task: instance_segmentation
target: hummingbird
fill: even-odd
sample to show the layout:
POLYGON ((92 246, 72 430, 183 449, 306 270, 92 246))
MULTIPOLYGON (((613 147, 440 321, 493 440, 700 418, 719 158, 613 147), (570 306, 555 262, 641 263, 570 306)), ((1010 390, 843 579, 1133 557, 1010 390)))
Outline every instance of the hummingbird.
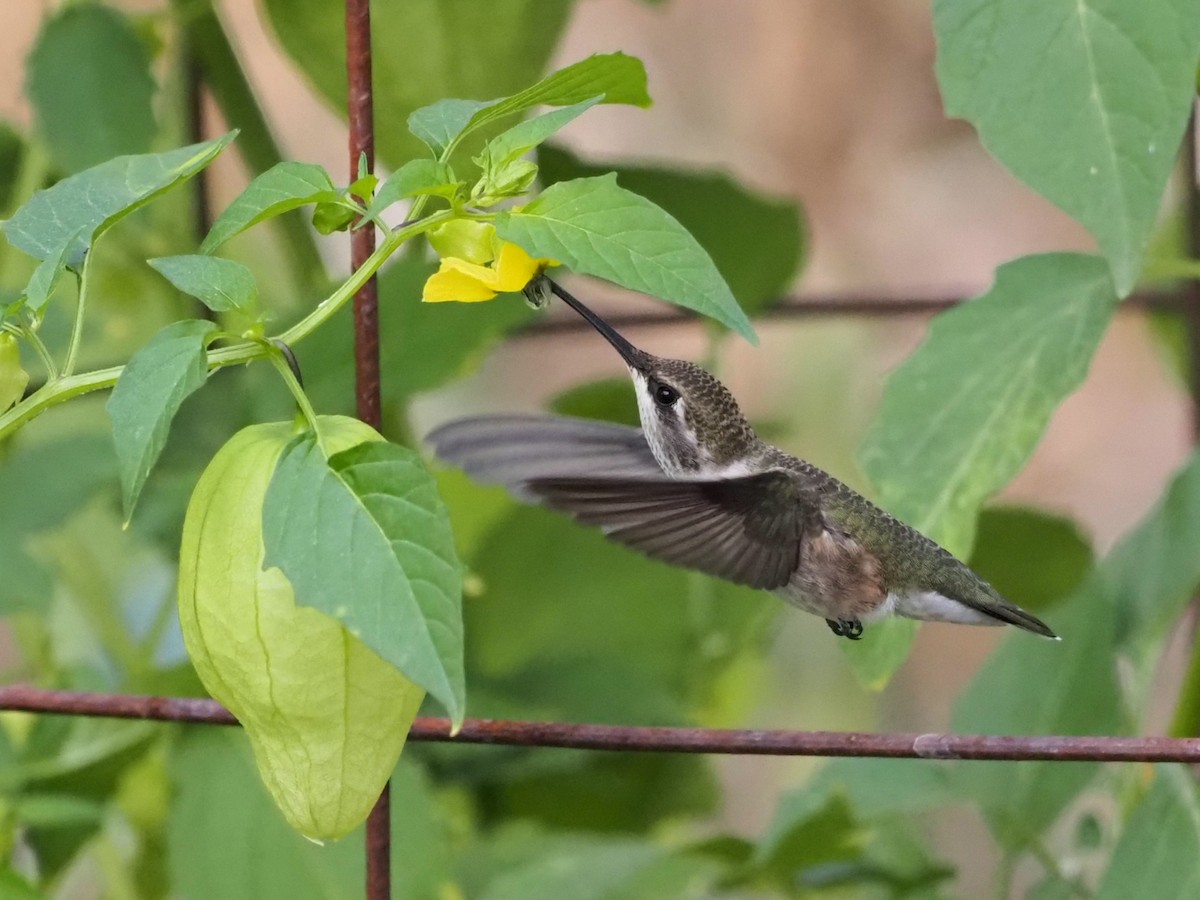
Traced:
POLYGON ((636 391, 641 428, 562 416, 536 415, 488 415, 456 420, 437 428, 426 437, 437 457, 481 482, 504 485, 518 499, 555 509, 654 559, 773 593, 797 608, 824 618, 835 635, 858 641, 865 623, 888 616, 973 625, 1012 625, 1054 640, 1058 637, 1044 622, 1012 603, 949 552, 819 468, 759 439, 726 386, 704 369, 686 360, 661 358, 636 347, 569 292, 545 278, 550 290, 580 315, 621 355, 636 391))

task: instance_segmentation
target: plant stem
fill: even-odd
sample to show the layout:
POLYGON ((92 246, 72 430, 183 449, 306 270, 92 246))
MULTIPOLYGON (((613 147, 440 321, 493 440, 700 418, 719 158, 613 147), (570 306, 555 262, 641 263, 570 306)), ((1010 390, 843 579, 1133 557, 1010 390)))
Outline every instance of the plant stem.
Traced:
MULTIPOLYGON (((451 211, 442 211, 394 231, 349 279, 340 285, 308 315, 276 338, 292 347, 331 318, 405 241, 438 225, 452 217, 451 211)), ((67 372, 44 386, 0 416, 0 441, 49 408, 83 394, 112 387, 120 376, 125 366, 115 366, 76 375, 67 372)), ((246 363, 262 358, 272 351, 258 341, 248 341, 210 351, 208 355, 208 365, 210 372, 224 367, 246 363)))
POLYGON ((59 372, 52 356, 36 331, 28 327, 19 330, 20 336, 27 340, 37 353, 46 369, 46 375, 47 381, 53 381, 59 377, 59 372))
POLYGON ((280 349, 272 344, 268 348, 268 358, 278 372, 294 398, 301 413, 313 432, 319 446, 322 444, 316 415, 304 390, 280 349))
POLYGON ((91 265, 95 250, 95 242, 85 252, 82 269, 78 282, 78 297, 76 314, 65 361, 62 370, 63 376, 69 376, 73 374, 81 340, 86 309, 87 294, 91 265))

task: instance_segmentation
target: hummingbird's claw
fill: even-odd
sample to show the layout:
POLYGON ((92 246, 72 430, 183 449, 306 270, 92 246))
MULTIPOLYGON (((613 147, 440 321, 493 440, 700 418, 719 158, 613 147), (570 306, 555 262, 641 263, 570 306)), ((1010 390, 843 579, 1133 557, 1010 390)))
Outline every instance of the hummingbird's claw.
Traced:
POLYGON ((852 640, 860 640, 863 633, 863 627, 861 622, 857 619, 836 620, 830 619, 826 619, 826 621, 832 631, 836 636, 843 637, 852 640))

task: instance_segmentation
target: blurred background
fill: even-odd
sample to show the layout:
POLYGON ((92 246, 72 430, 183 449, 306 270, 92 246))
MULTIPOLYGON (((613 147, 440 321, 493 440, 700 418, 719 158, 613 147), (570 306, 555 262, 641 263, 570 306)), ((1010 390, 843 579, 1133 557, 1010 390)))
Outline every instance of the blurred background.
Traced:
MULTIPOLYGON (((562 22, 548 68, 618 49, 646 61, 653 108, 601 107, 569 126, 557 144, 592 166, 656 167, 729 176, 743 190, 800 217, 800 247, 783 260, 779 294, 813 297, 970 297, 986 291, 996 266, 1023 253, 1094 247, 1082 227, 1018 182, 984 151, 970 126, 943 115, 933 68, 935 53, 929 3, 678 0, 583 0, 546 5, 548 28, 562 22)), ((861 688, 823 622, 755 596, 642 562, 548 515, 516 509, 450 473, 442 474, 474 575, 467 606, 470 714, 803 729, 946 730, 954 699, 1001 637, 995 630, 926 625, 908 662, 881 694, 861 688)), ((781 795, 804 784, 820 763, 801 759, 615 760, 578 754, 525 754, 410 748, 452 823, 528 820, 550 827, 758 836, 769 826, 781 795)), ((1148 510, 1191 447, 1191 408, 1164 330, 1144 311, 1119 311, 1082 389, 1061 407, 1026 470, 997 498, 982 533, 1004 533, 1007 508, 1025 505, 1065 520, 1084 557, 1103 553, 1148 510)), ((890 372, 922 339, 929 317, 778 316, 767 309, 756 321, 760 347, 714 332, 698 321, 629 329, 628 338, 656 354, 712 361, 749 416, 777 444, 869 492, 854 458, 890 372)), ((626 415, 632 404, 619 360, 589 331, 502 334, 526 323, 527 314, 514 314, 435 382, 406 386, 389 413, 396 431, 418 437, 436 423, 465 412, 558 408, 626 415)), ((279 40, 286 3, 264 3, 225 2, 218 9, 284 158, 322 163, 339 180, 348 169, 343 119, 279 40)), ((248 416, 286 412, 286 397, 249 372, 233 419, 210 398, 188 403, 200 424, 172 444, 179 466, 150 484, 177 508, 201 462, 248 416)), ((25 69, 45 18, 58 4, 20 0, 6 4, 0 36, 0 115, 22 134, 37 133, 25 69)), ((996 855, 977 813, 949 808, 923 820, 937 855, 957 869, 949 894, 973 898, 987 891, 996 855)), ((269 267, 283 264, 275 235, 241 238, 233 252, 256 260, 260 285, 279 319, 292 318, 323 291, 304 296, 269 267)), ((151 275, 112 283, 143 294, 112 300, 105 325, 117 346, 140 344, 166 312, 146 313, 146 291, 169 294, 151 275)), ((179 51, 160 2, 124 0, 109 5, 130 15, 154 53, 156 78, 169 85, 179 51)), ((206 190, 219 212, 251 175, 243 158, 228 152, 213 166, 206 190)), ((655 303, 576 278, 571 288, 607 315, 658 309, 655 303)), ((151 594, 170 589, 169 541, 164 539, 135 582, 151 594)), ((72 527, 119 544, 110 513, 92 505, 72 527)), ((333 278, 348 269, 347 240, 337 234, 316 243, 333 278)), ((208 92, 201 94, 205 137, 225 131, 225 115, 208 92)), ((337 351, 332 345, 300 348, 307 376, 337 351)), ((376 42, 377 72, 412 48, 376 42)), ((47 434, 71 434, 62 409, 36 423, 47 434)), ((329 408, 346 383, 344 373, 313 392, 329 408)), ((154 544, 178 526, 150 524, 135 539, 154 544)), ((164 135, 181 128, 160 98, 164 135)), ((1167 653, 1163 679, 1183 662, 1179 647, 1167 653)), ((454 328, 474 311, 456 311, 436 328, 454 328)), ((405 130, 378 111, 379 133, 405 130)), ((67 586, 56 615, 72 622, 67 586)), ((170 635, 160 652, 180 663, 170 635)))

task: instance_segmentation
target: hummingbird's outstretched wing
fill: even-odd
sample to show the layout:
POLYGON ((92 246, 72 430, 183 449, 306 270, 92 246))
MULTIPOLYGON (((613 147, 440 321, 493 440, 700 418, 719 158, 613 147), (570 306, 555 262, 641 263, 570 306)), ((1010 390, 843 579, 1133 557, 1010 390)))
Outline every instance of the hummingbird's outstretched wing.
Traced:
POLYGON ((803 537, 823 528, 819 505, 806 495, 811 490, 791 472, 775 470, 738 478, 715 480, 670 480, 659 468, 640 429, 588 420, 542 416, 486 416, 456 421, 434 430, 426 437, 440 459, 460 467, 478 481, 505 485, 515 496, 572 514, 577 520, 599 527, 611 538, 661 560, 756 588, 773 589, 786 585, 796 567, 803 537))

